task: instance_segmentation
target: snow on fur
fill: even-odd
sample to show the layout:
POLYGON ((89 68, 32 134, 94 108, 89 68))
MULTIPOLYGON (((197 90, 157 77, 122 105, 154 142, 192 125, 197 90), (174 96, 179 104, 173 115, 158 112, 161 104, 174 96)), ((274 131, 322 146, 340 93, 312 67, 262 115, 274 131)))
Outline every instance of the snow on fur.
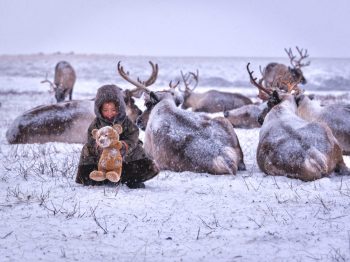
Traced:
POLYGON ((237 137, 229 121, 221 117, 211 119, 208 116, 181 109, 176 106, 172 96, 164 98, 152 109, 145 132, 145 151, 154 158, 161 170, 204 172, 215 174, 236 174, 239 164, 243 164, 243 158, 237 137))

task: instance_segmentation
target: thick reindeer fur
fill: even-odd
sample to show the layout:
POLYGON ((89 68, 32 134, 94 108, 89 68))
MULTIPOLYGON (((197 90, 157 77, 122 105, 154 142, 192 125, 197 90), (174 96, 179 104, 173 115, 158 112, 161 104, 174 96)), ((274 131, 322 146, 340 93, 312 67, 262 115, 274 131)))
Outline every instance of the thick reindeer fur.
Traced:
POLYGON ((308 121, 313 121, 317 122, 324 123, 331 129, 333 134, 338 141, 345 155, 350 155, 350 104, 334 104, 326 106, 321 106, 319 101, 311 100, 308 96, 303 95, 298 98, 298 115, 302 118, 308 121))
POLYGON ((308 122, 297 116, 297 106, 293 95, 286 94, 281 97, 282 102, 274 107, 267 114, 261 128, 257 153, 257 161, 260 168, 263 172, 269 175, 278 175, 296 178, 306 181, 311 181, 329 175, 334 171, 344 175, 350 175, 350 173, 343 160, 342 151, 337 141, 328 126, 315 122, 308 122))
POLYGON ((221 112, 225 110, 230 110, 241 107, 245 105, 252 104, 252 101, 247 97, 243 95, 237 93, 223 92, 215 90, 210 90, 204 93, 198 93, 186 91, 184 93, 184 101, 182 105, 183 110, 192 107, 192 111, 197 112, 206 112, 210 113, 221 112))
POLYGON ((202 172, 219 175, 222 174, 236 174, 237 170, 245 170, 242 151, 238 139, 232 126, 227 119, 220 117, 212 119, 205 115, 183 110, 177 107, 173 98, 171 95, 162 97, 160 102, 155 105, 153 109, 149 107, 138 119, 138 123, 147 124, 145 132, 144 145, 146 153, 153 158, 161 170, 170 170, 180 172, 185 171, 198 172, 202 172), (143 116, 147 116, 150 110, 149 120, 142 120, 143 116))
MULTIPOLYGON (((7 143, 14 144, 39 143, 54 142, 77 143, 87 143, 87 137, 81 134, 81 130, 87 130, 89 126, 95 117, 94 106, 94 99, 89 100, 77 100, 67 101, 55 104, 45 105, 39 106, 25 112, 16 118, 10 125, 6 133, 7 143)), ((142 112, 135 104, 133 99, 128 92, 128 90, 123 90, 123 96, 126 106, 126 115, 134 122, 141 113, 142 112)))
POLYGON ((107 179, 113 182, 117 182, 120 180, 122 171, 122 156, 120 152, 123 143, 119 140, 119 136, 122 132, 122 125, 117 124, 112 127, 110 126, 105 126, 99 129, 92 129, 92 135, 95 140, 96 138, 96 145, 103 149, 103 150, 98 163, 98 171, 94 170, 89 175, 90 179, 97 181, 102 181, 107 179))
POLYGON ((258 105, 256 104, 251 104, 242 106, 242 107, 227 111, 224 112, 224 117, 228 119, 234 128, 243 128, 247 129, 252 128, 257 128, 261 126, 261 125, 258 121, 259 116, 266 107, 266 103, 263 103, 258 105))
POLYGON ((86 142, 86 136, 81 134, 81 130, 86 130, 94 118, 94 100, 75 100, 55 104, 39 106, 25 112, 14 120, 9 127, 6 133, 7 142, 11 144, 34 143, 58 142, 75 143, 82 143, 86 142))

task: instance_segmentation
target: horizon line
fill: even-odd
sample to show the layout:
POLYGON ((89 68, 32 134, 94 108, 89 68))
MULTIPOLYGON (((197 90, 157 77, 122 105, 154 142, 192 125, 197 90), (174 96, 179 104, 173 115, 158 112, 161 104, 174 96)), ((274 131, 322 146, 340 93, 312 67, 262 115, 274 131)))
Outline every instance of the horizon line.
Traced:
MULTIPOLYGON (((94 56, 92 55, 99 56, 114 56, 135 57, 148 57, 171 58, 261 58, 265 59, 272 58, 280 58, 282 59, 287 57, 275 56, 258 56, 236 55, 135 55, 125 54, 103 53, 77 53, 72 51, 66 52, 57 51, 55 52, 50 52, 46 53, 44 52, 22 53, 16 53, 18 54, 10 53, 12 54, 6 53, 0 53, 0 57, 11 56, 48 56, 61 55, 94 56)), ((319 56, 313 58, 320 59, 350 59, 350 57, 344 56, 345 57, 335 56, 325 56, 323 57, 319 56)))

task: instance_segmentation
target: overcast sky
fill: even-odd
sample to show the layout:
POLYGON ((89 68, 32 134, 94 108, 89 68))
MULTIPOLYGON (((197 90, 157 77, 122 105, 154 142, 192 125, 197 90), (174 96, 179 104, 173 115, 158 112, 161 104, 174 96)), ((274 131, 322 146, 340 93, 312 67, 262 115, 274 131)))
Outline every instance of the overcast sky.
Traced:
POLYGON ((28 54, 42 52, 108 53, 121 55, 194 56, 285 56, 284 48, 298 46, 308 49, 311 57, 350 57, 350 0, 236 0, 147 0, 0 0, 0 54, 28 54))

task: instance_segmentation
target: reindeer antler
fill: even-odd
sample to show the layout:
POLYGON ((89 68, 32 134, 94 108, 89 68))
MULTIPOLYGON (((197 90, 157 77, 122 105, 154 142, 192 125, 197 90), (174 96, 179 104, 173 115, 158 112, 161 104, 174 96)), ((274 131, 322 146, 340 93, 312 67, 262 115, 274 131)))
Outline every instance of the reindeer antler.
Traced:
POLYGON ((191 92, 197 87, 199 80, 199 72, 197 68, 196 73, 190 72, 183 74, 183 72, 181 69, 181 74, 183 81, 183 82, 185 86, 185 90, 179 90, 183 92, 187 90, 187 91, 191 92), (192 88, 190 88, 190 84, 191 85, 194 80, 194 84, 192 88))
POLYGON ((301 64, 301 61, 309 56, 307 52, 307 50, 306 48, 304 54, 303 51, 305 49, 299 49, 297 45, 296 48, 300 56, 300 59, 296 62, 298 67, 301 68, 301 67, 310 65, 310 61, 307 62, 303 64, 302 62, 301 64))
POLYGON ((118 64, 118 71, 120 75, 120 76, 133 85, 137 87, 136 89, 130 91, 134 93, 135 93, 141 90, 145 91, 148 95, 151 91, 146 87, 154 83, 157 77, 158 73, 158 67, 157 63, 155 66, 150 60, 149 63, 150 63, 152 67, 152 71, 151 75, 148 80, 147 80, 143 82, 138 79, 137 81, 134 80, 129 77, 129 73, 127 71, 127 74, 124 70, 123 66, 121 66, 121 61, 119 61, 118 64))
POLYGON ((169 87, 172 89, 174 89, 179 85, 180 81, 179 79, 175 84, 172 83, 172 79, 169 83, 169 87))
POLYGON ((266 88, 262 85, 262 80, 264 79, 260 79, 258 84, 257 81, 256 83, 257 78, 254 78, 253 75, 254 71, 250 71, 249 67, 250 63, 251 62, 249 62, 246 67, 249 75, 250 76, 250 80, 251 84, 252 84, 257 87, 257 88, 270 96, 272 93, 272 91, 266 88))
POLYGON ((144 81, 142 81, 138 78, 137 80, 145 86, 146 86, 146 87, 151 85, 156 81, 158 74, 158 64, 153 64, 150 60, 149 62, 152 68, 152 73, 148 80, 144 81))
POLYGON ((301 63, 301 61, 309 56, 307 53, 307 49, 306 48, 304 53, 304 49, 299 49, 297 45, 296 48, 299 54, 300 58, 297 60, 295 60, 296 58, 295 54, 294 56, 291 48, 290 48, 287 50, 286 48, 284 49, 288 56, 290 60, 291 65, 296 68, 299 68, 310 65, 310 61, 309 61, 306 63, 301 63))
POLYGON ((40 82, 41 83, 49 83, 50 85, 51 91, 54 91, 56 87, 49 79, 48 81, 48 73, 46 73, 45 79, 40 82))

